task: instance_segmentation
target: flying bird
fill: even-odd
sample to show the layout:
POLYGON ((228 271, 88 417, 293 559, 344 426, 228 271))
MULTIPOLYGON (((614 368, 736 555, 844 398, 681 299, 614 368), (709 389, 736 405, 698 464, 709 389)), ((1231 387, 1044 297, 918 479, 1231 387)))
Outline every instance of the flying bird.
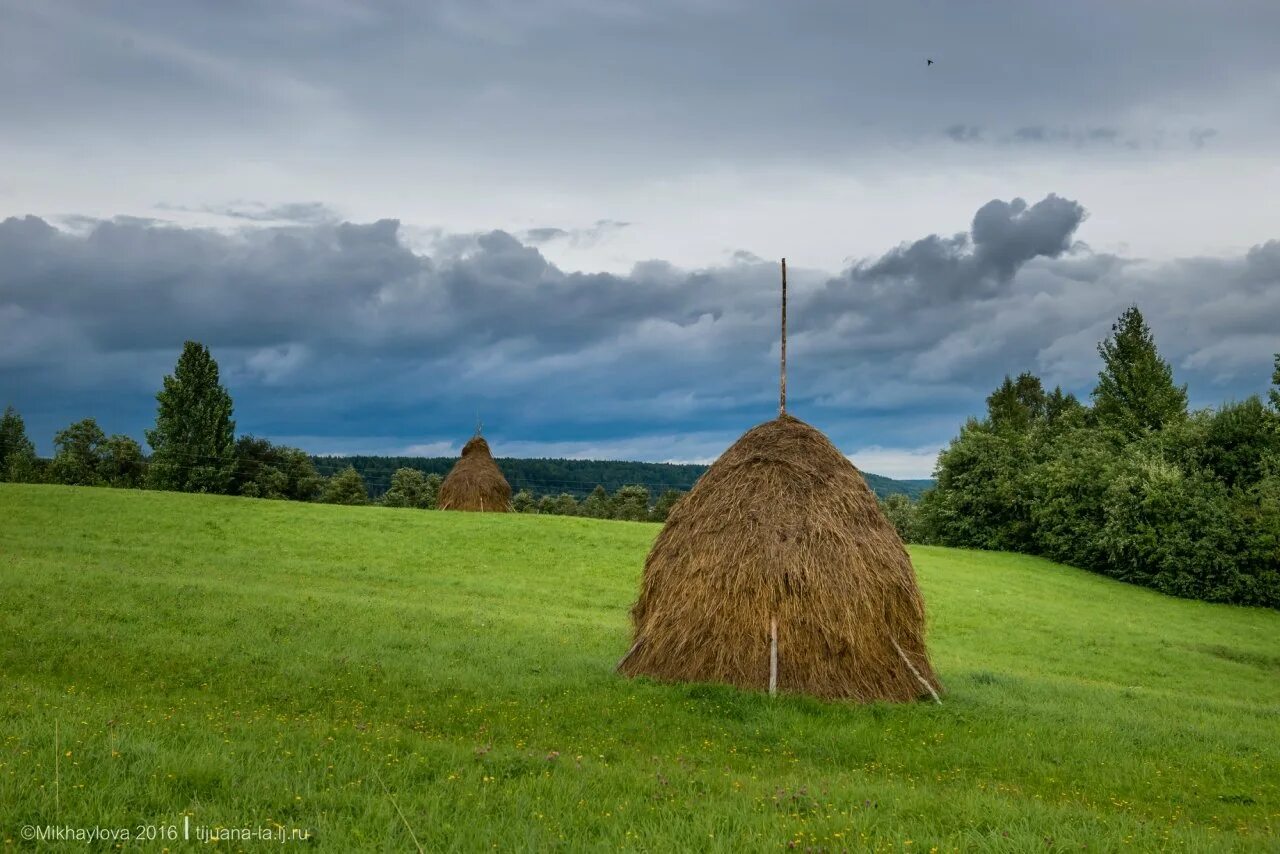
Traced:
POLYGON ((935 62, 930 58, 929 57, 926 61, 928 66, 931 66, 935 62))

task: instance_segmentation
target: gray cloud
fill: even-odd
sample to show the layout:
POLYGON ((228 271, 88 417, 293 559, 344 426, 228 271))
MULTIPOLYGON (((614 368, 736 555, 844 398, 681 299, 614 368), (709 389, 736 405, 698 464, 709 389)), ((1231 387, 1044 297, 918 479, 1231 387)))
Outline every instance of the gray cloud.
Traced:
POLYGON ((963 143, 976 142, 982 140, 982 129, 974 125, 960 123, 949 126, 944 132, 948 137, 954 141, 963 143))
POLYGON ((992 200, 977 210, 969 232, 946 237, 934 234, 896 248, 874 261, 863 261, 850 268, 842 278, 831 281, 819 299, 824 305, 823 315, 832 323, 840 317, 840 310, 860 303, 869 292, 908 312, 922 305, 989 297, 1006 290, 1019 268, 1036 257, 1056 258, 1068 250, 1073 235, 1085 216, 1085 209, 1077 203, 1051 194, 1030 207, 1021 198, 1010 201, 992 200))
MULTIPOLYGON (((229 232, 133 221, 99 221, 90 228, 58 229, 37 216, 0 221, 0 396, 20 406, 38 437, 89 413, 101 415, 109 429, 139 433, 152 414, 154 390, 186 337, 210 344, 236 397, 241 428, 269 435, 314 437, 326 447, 395 447, 457 440, 480 407, 497 436, 554 446, 655 447, 655 437, 697 432, 702 455, 769 414, 775 397, 777 264, 741 251, 723 266, 687 270, 659 261, 642 263, 625 275, 564 272, 526 243, 503 231, 451 236, 426 255, 408 248, 396 220, 246 227, 229 232)), ((943 443, 1005 372, 1029 369, 1085 393, 1097 368, 1094 346, 1123 306, 1136 301, 1147 313, 1163 349, 1205 403, 1265 388, 1280 315, 1280 241, 1260 244, 1241 257, 1151 264, 1093 251, 1074 237, 1086 214, 1079 203, 1052 194, 1037 202, 991 200, 976 211, 968 233, 927 236, 852 265, 839 277, 795 267, 790 388, 796 413, 820 423, 844 448, 920 448, 943 443)))
POLYGON ((1033 182, 1074 187, 1110 211, 1094 232, 1099 245, 1128 244, 1147 256, 1210 251, 1267 237, 1263 194, 1224 205, 1242 170, 1262 183, 1280 132, 1271 88, 1280 5, 1237 0, 1215 5, 1175 0, 1157 17, 1137 5, 1081 0, 1067 18, 1042 2, 970 8, 955 4, 806 2, 794 7, 761 1, 577 0, 352 4, 343 0, 281 0, 265 10, 184 0, 0 2, 0 113, 4 118, 0 214, 149 213, 158 198, 172 203, 182 224, 310 224, 339 218, 320 208, 207 203, 232 199, 323 199, 350 219, 396 216, 410 226, 456 232, 499 225, 568 265, 619 272, 638 259, 661 257, 692 265, 712 263, 729 248, 776 246, 834 268, 847 256, 873 254, 905 232, 925 197, 938 216, 958 222, 970 200, 1010 193, 1033 182), (611 240, 592 232, 592 223, 603 214, 637 223, 611 240), (840 208, 854 203, 875 214, 841 234, 840 208), (1203 203, 1223 213, 1200 222, 1203 203))
POLYGON ((1138 148, 1143 146, 1142 142, 1133 136, 1124 134, 1118 127, 1100 126, 1082 128, 1052 127, 1044 125, 1030 125, 1017 128, 1001 141, 1007 143, 1041 145, 1070 145, 1078 148, 1088 146, 1122 146, 1128 148, 1138 148))
POLYGON ((522 235, 525 240, 534 244, 543 244, 558 239, 566 238, 570 236, 570 232, 564 229, 555 227, 541 227, 527 230, 522 235))
POLYGON ((180 2, 112 5, 69 0, 59 3, 9 3, 0 43, 0 95, 13 135, 48 141, 71 129, 126 113, 136 137, 169 139, 178 134, 205 144, 267 135, 285 151, 324 153, 347 142, 346 132, 373 127, 378 145, 468 147, 507 157, 516 138, 523 157, 574 165, 636 163, 720 156, 726 143, 745 155, 846 151, 876 135, 866 115, 906 133, 932 133, 942 108, 978 127, 1025 126, 1099 127, 1107 116, 1159 111, 1176 95, 1180 113, 1213 111, 1224 94, 1267 96, 1280 13, 1272 3, 1209 5, 1179 0, 1157 20, 1140 6, 1087 0, 1068 18, 1039 3, 976 8, 946 4, 804 4, 800 9, 763 2, 585 2, 581 0, 363 5, 292 0, 258 12, 180 2), (928 70, 921 56, 945 44, 949 56, 928 70))
POLYGON ((342 217, 334 210, 321 202, 293 202, 275 205, 266 205, 259 203, 234 203, 226 205, 207 205, 198 208, 162 203, 155 206, 159 210, 214 214, 220 216, 257 223, 276 223, 317 224, 338 222, 342 217))
MULTIPOLYGON (((1153 127, 1138 133, 1111 126, 1068 127, 1059 125, 1033 124, 1019 126, 1008 132, 1001 132, 967 123, 956 123, 945 128, 942 133, 953 142, 965 144, 987 143, 999 147, 1020 146, 1046 148, 1119 148, 1132 149, 1160 147, 1170 135, 1163 128, 1153 127)), ((1192 149, 1200 149, 1217 131, 1207 128, 1195 128, 1184 133, 1192 149)), ((1175 135, 1180 139, 1184 132, 1175 135)))
POLYGON ((568 229, 553 227, 542 227, 525 230, 520 236, 524 241, 536 245, 542 245, 557 241, 564 241, 572 246, 580 248, 595 246, 609 236, 629 226, 628 222, 606 219, 599 219, 592 226, 584 228, 568 229))
POLYGON ((1067 139, 1067 132, 1051 130, 1043 126, 1037 125, 1018 128, 1012 135, 1013 139, 1020 142, 1042 143, 1055 139, 1067 139))
POLYGON ((1195 128, 1189 132, 1189 137, 1193 146, 1198 149, 1202 148, 1214 137, 1218 134, 1217 130, 1210 128, 1195 128))
POLYGON ((0 396, 15 398, 43 435, 84 414, 111 415, 135 435, 183 337, 206 339, 227 369, 246 429, 360 442, 383 430, 380 447, 456 440, 480 400, 529 440, 628 442, 639 428, 653 435, 731 435, 771 410, 777 255, 825 259, 823 271, 793 267, 794 400, 842 442, 916 448, 943 441, 1005 371, 1026 366, 1083 388, 1095 370, 1093 346, 1125 303, 1139 301, 1180 369, 1209 398, 1254 390, 1277 326, 1269 154, 1280 138, 1273 88, 1280 3, 1171 1, 1155 16, 1144 5, 1081 0, 1066 17, 1052 4, 880 4, 552 0, 359 4, 336 0, 283 0, 257 8, 179 0, 0 2, 1 215, 18 214, 0 228, 0 396), (1080 207, 1066 200, 994 201, 965 223, 984 200, 1028 186, 1073 186, 1101 211, 1083 245, 1080 207), (1247 257, 1168 259, 1258 243, 1247 257), (242 198, 320 202, 205 204, 242 198))

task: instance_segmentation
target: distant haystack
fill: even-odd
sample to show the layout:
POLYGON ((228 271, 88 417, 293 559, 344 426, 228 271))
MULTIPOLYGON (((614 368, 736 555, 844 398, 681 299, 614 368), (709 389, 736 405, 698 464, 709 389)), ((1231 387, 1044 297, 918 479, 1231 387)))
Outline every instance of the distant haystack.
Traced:
POLYGON ((487 441, 477 434, 465 444, 461 457, 440 486, 437 507, 442 510, 485 512, 509 512, 512 492, 510 486, 493 460, 487 441))
POLYGON ((819 430, 785 413, 785 260, 783 268, 783 367, 779 417, 751 429, 721 456, 672 510, 645 563, 639 598, 632 610, 633 645, 617 667, 622 673, 668 681, 722 682, 748 689, 791 692, 862 701, 906 701, 938 694, 938 682, 926 654, 924 606, 907 551, 859 472, 819 430))

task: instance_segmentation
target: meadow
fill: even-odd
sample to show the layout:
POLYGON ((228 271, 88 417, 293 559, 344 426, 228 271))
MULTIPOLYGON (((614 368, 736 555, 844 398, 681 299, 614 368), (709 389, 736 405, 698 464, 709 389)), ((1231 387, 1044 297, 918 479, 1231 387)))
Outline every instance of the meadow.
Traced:
MULTIPOLYGON (((0 839, 6 849, 28 848, 23 826, 231 828, 269 827, 308 833, 307 841, 218 843, 229 851, 301 845, 331 851, 615 850, 834 851, 1280 850, 1280 612, 1180 600, 1033 557, 930 547, 911 548, 928 607, 930 651, 946 690, 943 703, 862 706, 750 694, 714 685, 669 685, 618 678, 612 668, 630 644, 627 614, 656 525, 559 517, 463 514, 78 487, 0 484, 0 839)), ((186 850, 206 846, 191 829, 189 839, 130 840, 124 848, 186 850)))

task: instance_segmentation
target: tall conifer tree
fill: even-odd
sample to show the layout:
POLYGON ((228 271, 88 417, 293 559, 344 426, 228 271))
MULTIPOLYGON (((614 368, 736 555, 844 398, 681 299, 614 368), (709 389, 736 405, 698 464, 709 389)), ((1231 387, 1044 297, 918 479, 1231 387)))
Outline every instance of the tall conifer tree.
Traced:
POLYGON ((173 375, 164 377, 163 387, 156 395, 158 404, 156 426, 145 434, 153 452, 148 469, 148 480, 152 488, 191 492, 224 493, 230 485, 236 462, 232 399, 220 382, 218 366, 205 346, 193 341, 186 341, 173 375))
POLYGON ((1171 365, 1160 357, 1151 332, 1138 308, 1131 305, 1112 326, 1112 335, 1099 344, 1098 351, 1104 362, 1097 387, 1093 390, 1094 411, 1099 424, 1116 429, 1131 438, 1152 431, 1185 418, 1187 409, 1186 385, 1178 386, 1173 382, 1171 365))

